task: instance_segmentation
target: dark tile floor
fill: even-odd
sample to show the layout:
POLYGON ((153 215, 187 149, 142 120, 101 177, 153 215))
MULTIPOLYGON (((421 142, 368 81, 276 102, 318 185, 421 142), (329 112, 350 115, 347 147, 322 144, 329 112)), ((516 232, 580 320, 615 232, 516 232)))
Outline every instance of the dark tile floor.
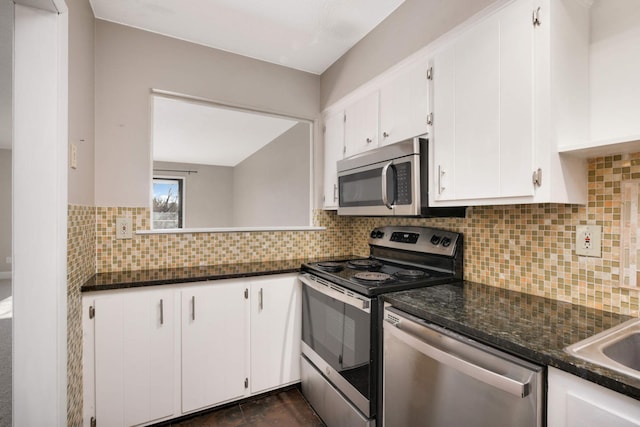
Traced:
POLYGON ((254 400, 250 400, 171 425, 183 427, 255 427, 277 426, 288 427, 324 427, 323 423, 301 394, 298 388, 291 388, 286 390, 259 398, 254 400))

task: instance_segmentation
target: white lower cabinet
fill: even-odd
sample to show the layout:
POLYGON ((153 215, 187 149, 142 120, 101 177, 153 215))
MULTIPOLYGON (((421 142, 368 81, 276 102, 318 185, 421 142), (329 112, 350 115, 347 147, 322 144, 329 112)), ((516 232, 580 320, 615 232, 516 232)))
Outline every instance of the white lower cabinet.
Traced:
POLYGON ((174 322, 173 304, 174 292, 166 290, 155 290, 142 292, 126 292, 95 298, 93 307, 95 311, 95 416, 104 426, 135 425, 168 417, 175 414, 173 402, 174 378, 174 322))
POLYGON ((636 400, 555 368, 549 367, 548 374, 547 427, 601 427, 605 426, 628 427, 635 427, 640 426, 640 403, 636 400))
POLYGON ((83 295, 84 426, 90 426, 93 419, 100 426, 125 426, 146 425, 200 410, 300 381, 300 348, 301 314, 300 284, 294 273, 245 279, 234 279, 88 293, 83 295))
POLYGON ((257 393, 276 388, 282 385, 299 381, 300 377, 301 313, 301 295, 300 282, 289 277, 259 278, 251 283, 251 366, 250 385, 251 393, 257 393))
POLYGON ((245 393, 246 368, 248 357, 247 301, 245 297, 246 281, 229 280, 216 284, 206 284, 199 286, 191 286, 181 291, 182 361, 181 365, 182 379, 182 412, 186 413, 220 403, 243 397, 245 393))

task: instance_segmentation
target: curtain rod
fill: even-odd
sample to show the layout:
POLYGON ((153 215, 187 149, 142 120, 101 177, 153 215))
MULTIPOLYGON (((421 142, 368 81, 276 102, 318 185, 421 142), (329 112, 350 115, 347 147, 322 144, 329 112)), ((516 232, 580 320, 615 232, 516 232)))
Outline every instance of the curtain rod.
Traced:
POLYGON ((177 172, 191 174, 193 173, 196 174, 199 172, 195 170, 182 170, 164 169, 153 169, 154 172, 177 172))

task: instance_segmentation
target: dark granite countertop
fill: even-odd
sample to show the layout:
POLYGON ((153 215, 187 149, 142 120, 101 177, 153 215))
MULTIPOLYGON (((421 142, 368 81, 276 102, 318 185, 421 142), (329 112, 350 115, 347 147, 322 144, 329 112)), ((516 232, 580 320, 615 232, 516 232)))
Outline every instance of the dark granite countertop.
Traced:
POLYGON ((634 398, 640 400, 640 380, 574 357, 562 350, 567 346, 624 322, 631 317, 602 311, 581 306, 471 282, 463 282, 458 285, 442 285, 414 290, 385 294, 384 300, 401 310, 430 322, 447 328, 476 340, 503 350, 538 364, 555 367, 634 398))
MULTIPOLYGON (((294 259, 274 261, 245 263, 165 269, 159 269, 102 273, 97 273, 81 286, 81 292, 99 291, 161 285, 196 282, 201 281, 248 277, 296 272, 300 271, 301 263, 319 261, 323 259, 294 259)), ((354 256, 344 256, 344 260, 354 258, 354 256)), ((332 260, 342 258, 331 257, 332 260)))

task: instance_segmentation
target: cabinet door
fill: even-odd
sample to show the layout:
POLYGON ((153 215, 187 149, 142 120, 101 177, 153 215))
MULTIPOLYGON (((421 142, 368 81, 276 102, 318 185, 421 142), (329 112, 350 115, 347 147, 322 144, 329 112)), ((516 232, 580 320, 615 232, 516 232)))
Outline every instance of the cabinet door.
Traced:
POLYGON ((337 161, 343 158, 344 152, 344 111, 326 117, 324 121, 324 209, 337 209, 339 200, 338 195, 337 161))
POLYGON ((173 291, 144 290, 95 298, 95 375, 96 417, 102 425, 127 426, 149 422, 174 415, 173 404, 174 382, 174 330, 173 291))
POLYGON ((640 427, 640 406, 636 400, 557 369, 550 367, 548 372, 547 423, 548 427, 598 427, 605 426, 628 427, 640 427))
POLYGON ((430 149, 433 154, 433 165, 430 171, 430 181, 432 187, 430 191, 435 200, 455 200, 455 189, 453 185, 453 178, 455 174, 456 113, 455 104, 456 79, 455 78, 456 64, 455 60, 456 54, 454 47, 450 47, 437 53, 434 59, 434 67, 433 71, 434 81, 434 91, 433 95, 434 103, 434 122, 432 134, 430 141, 430 149))
POLYGON ((457 199, 499 197, 500 171, 499 77, 499 26, 493 17, 466 33, 455 45, 455 91, 454 95, 455 109, 455 174, 453 183, 457 199))
POLYGON ((346 117, 345 126, 345 158, 378 147, 378 129, 379 107, 379 92, 375 91, 359 100, 347 107, 345 113, 346 117))
POLYGON ((248 305, 245 296, 246 283, 233 280, 190 287, 181 291, 182 331, 182 409, 184 413, 245 396, 245 388, 248 326, 247 321, 248 305))
POLYGON ((402 69, 385 84, 380 88, 380 128, 379 145, 386 145, 424 134, 428 131, 427 117, 429 113, 429 81, 427 77, 427 72, 429 67, 427 58, 421 60, 402 69))
POLYGON ((499 108, 500 162, 500 197, 534 196, 534 187, 532 183, 532 174, 534 170, 534 65, 534 46, 536 31, 531 19, 534 1, 530 0, 519 0, 503 10, 499 16, 500 40, 500 87, 499 108))
POLYGON ((533 48, 534 27, 531 20, 532 0, 519 0, 473 27, 434 57, 434 174, 433 178, 434 199, 439 200, 469 200, 533 195, 531 176, 533 169, 533 48))
POLYGON ((293 275, 284 277, 268 278, 252 281, 251 286, 251 372, 250 382, 252 394, 271 389, 300 380, 301 306, 301 298, 300 283, 293 275))

